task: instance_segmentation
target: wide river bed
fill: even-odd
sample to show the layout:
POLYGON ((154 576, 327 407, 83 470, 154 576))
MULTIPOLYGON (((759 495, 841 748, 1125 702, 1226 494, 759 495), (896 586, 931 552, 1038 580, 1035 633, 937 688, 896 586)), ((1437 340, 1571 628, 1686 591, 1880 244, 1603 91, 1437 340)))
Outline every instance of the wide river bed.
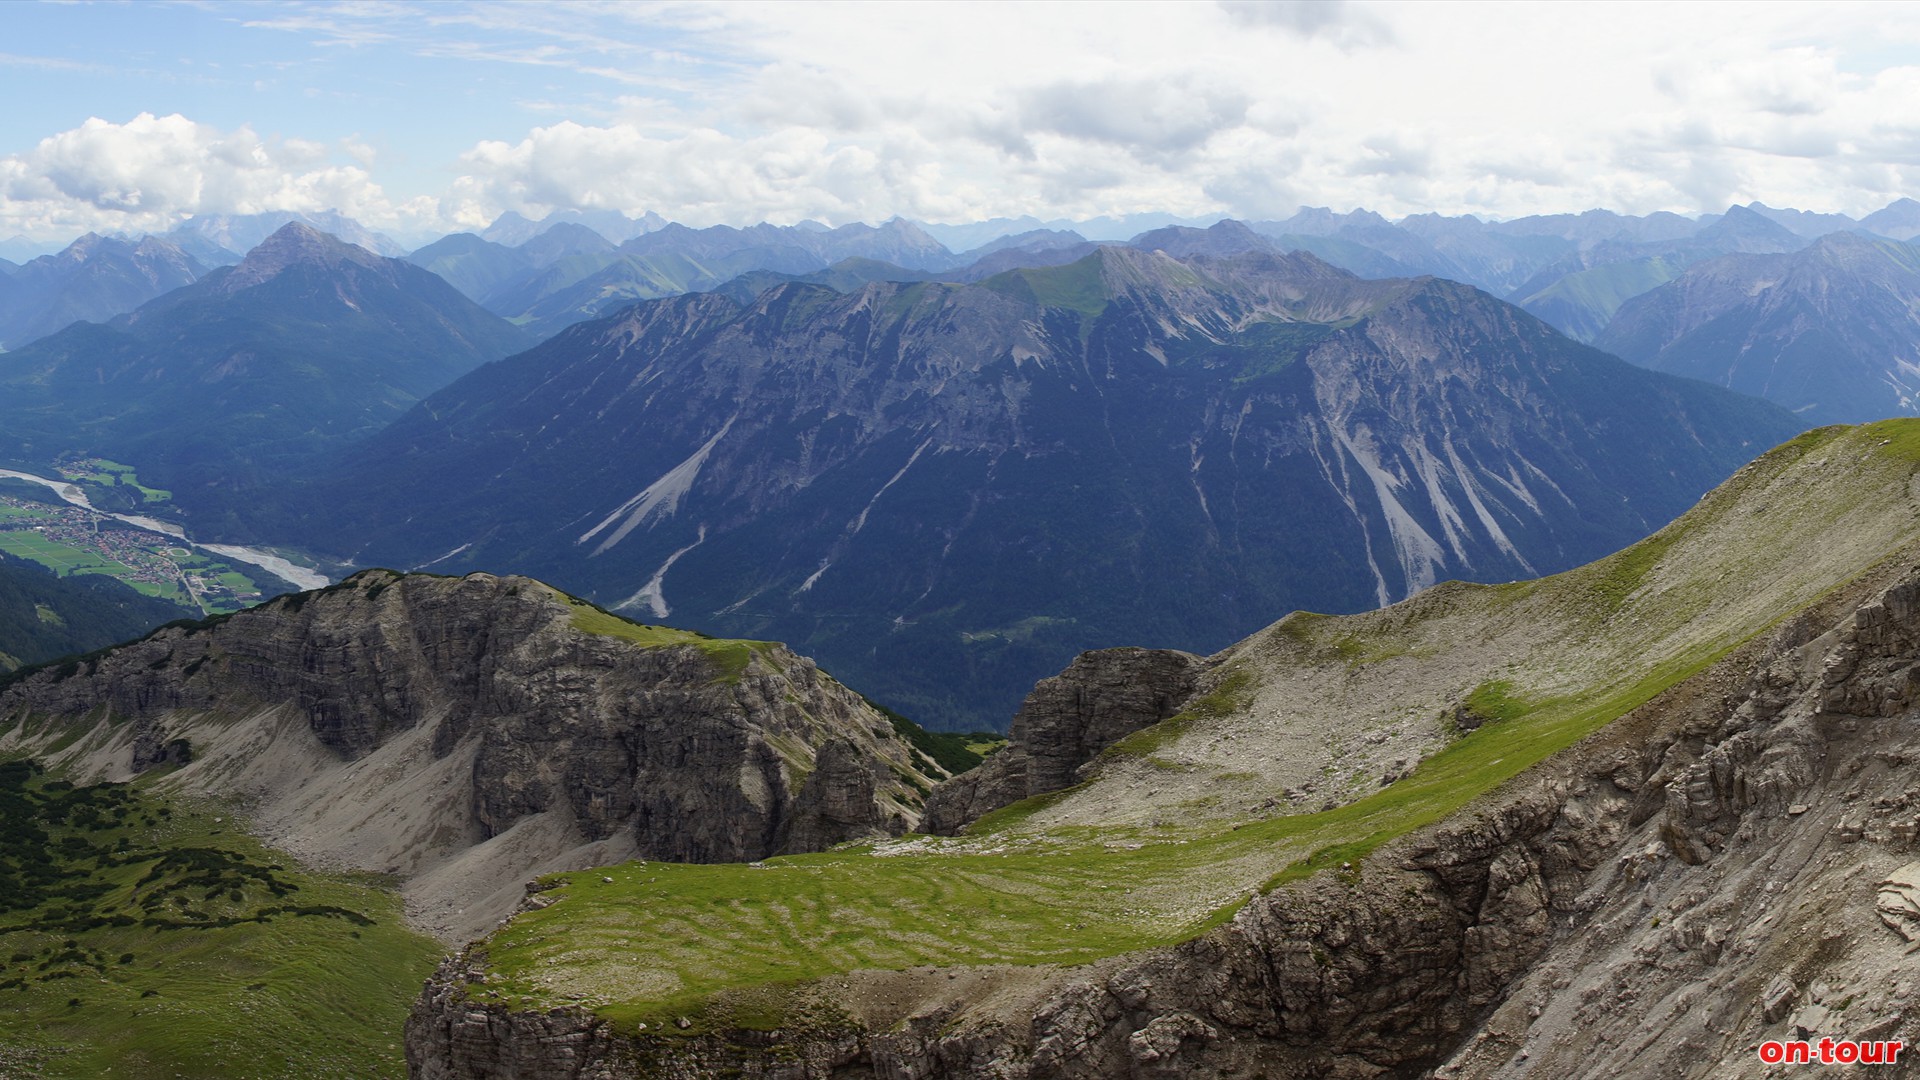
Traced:
POLYGON ((228 559, 253 565, 289 582, 303 590, 322 588, 331 583, 327 577, 272 553, 240 545, 198 543, 189 539, 181 526, 151 518, 103 511, 93 506, 78 485, 64 480, 53 480, 33 474, 0 468, 0 478, 19 479, 47 486, 68 503, 139 528, 168 536, 228 559))

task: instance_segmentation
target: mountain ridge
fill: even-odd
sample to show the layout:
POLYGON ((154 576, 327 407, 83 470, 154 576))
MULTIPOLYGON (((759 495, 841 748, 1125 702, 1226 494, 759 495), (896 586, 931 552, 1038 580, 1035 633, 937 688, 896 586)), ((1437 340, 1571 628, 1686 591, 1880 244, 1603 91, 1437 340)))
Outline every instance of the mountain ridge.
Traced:
POLYGON ((1905 243, 1846 232, 1829 234, 1792 253, 1729 255, 1693 266, 1673 281, 1627 302, 1595 344, 1643 366, 1710 381, 1772 400, 1813 420, 1851 422, 1920 411, 1920 322, 1912 313, 1920 298, 1920 252, 1905 243))
POLYGON ((283 227, 237 266, 220 268, 105 324, 80 324, 0 357, 0 381, 10 396, 0 411, 25 460, 44 461, 75 452, 138 460, 142 473, 164 481, 188 510, 218 513, 224 492, 284 471, 320 450, 369 431, 461 373, 526 345, 523 333, 482 310, 424 269, 369 253, 293 222, 283 227))
POLYGON ((58 253, 35 258, 16 268, 0 284, 0 346, 15 350, 77 322, 103 322, 175 288, 190 284, 206 273, 207 267, 178 247, 162 239, 149 236, 133 242, 88 233, 58 253))
POLYGON ((918 821, 921 790, 947 773, 920 756, 872 706, 778 643, 732 641, 621 620, 530 579, 484 575, 450 578, 370 570, 323 590, 280 598, 231 616, 163 628, 129 644, 0 678, 0 744, 78 779, 127 781, 161 765, 173 768, 162 786, 178 792, 247 800, 254 827, 271 842, 310 861, 398 875, 418 926, 456 943, 489 927, 520 901, 522 880, 535 869, 635 857, 689 862, 746 861, 784 852, 816 851, 852 838, 901 833, 918 821), (85 733, 77 740, 47 737, 67 725, 85 733))
POLYGON ((1675 514, 1758 446, 1798 427, 1785 415, 1640 374, 1467 287, 1432 279, 1363 282, 1309 255, 1256 252, 1210 262, 1110 246, 1068 266, 1008 271, 975 285, 871 283, 844 294, 798 283, 771 287, 746 304, 712 293, 646 302, 474 373, 353 452, 339 472, 296 497, 330 509, 298 526, 319 544, 370 562, 460 570, 492 560, 570 585, 609 607, 691 619, 708 632, 795 641, 903 712, 964 730, 1010 713, 1024 687, 1083 648, 1127 642, 1207 650, 1283 607, 1359 610, 1461 572, 1506 579, 1598 554, 1675 514), (997 688, 967 714, 897 675, 936 662, 955 680, 997 688), (1564 440, 1614 440, 1632 429, 1636 465, 1618 468, 1564 440), (1528 418, 1561 410, 1601 410, 1543 430, 1528 418), (1286 566, 1316 566, 1315 585, 1286 566))

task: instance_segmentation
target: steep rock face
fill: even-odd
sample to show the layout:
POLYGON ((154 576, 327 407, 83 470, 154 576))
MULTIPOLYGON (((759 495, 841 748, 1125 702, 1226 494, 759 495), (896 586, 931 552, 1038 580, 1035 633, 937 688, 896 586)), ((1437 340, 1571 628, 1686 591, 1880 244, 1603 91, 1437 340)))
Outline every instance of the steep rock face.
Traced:
POLYGON ((1028 797, 1071 786, 1078 778, 1079 771, 1106 747, 1126 736, 1177 714, 1194 692, 1207 664, 1202 658, 1174 650, 1119 648, 1083 653, 1059 675, 1039 681, 1011 723, 1009 744, 975 769, 943 782, 927 799, 923 829, 930 833, 951 835, 988 812, 1028 797))
POLYGON ((1068 266, 1008 271, 976 285, 873 283, 846 294, 794 284, 767 289, 745 306, 711 293, 644 303, 469 376, 376 437, 312 493, 312 514, 280 526, 312 543, 384 565, 501 566, 556 581, 610 606, 722 634, 790 640, 872 696, 928 723, 962 730, 1002 723, 1032 684, 1086 649, 1141 642, 1210 652, 1292 610, 1355 611, 1393 601, 1446 578, 1504 581, 1573 566, 1646 535, 1750 457, 1798 428, 1787 413, 1695 383, 1653 376, 1568 341, 1520 311, 1451 281, 1361 281, 1307 255, 1180 260, 1162 253, 1107 247, 1068 266))
POLYGON ((872 973, 815 990, 852 1019, 758 1037, 746 1032, 679 1040, 622 1034, 580 1009, 524 1017, 472 994, 479 969, 453 960, 431 981, 408 1025, 409 1065, 420 1080, 480 1076, 508 1079, 740 1076, 802 1078, 1385 1077, 1755 1077, 1769 1075, 1752 1050, 1762 1039, 1840 1037, 1906 1040, 1920 1038, 1909 940, 1916 834, 1912 763, 1920 759, 1920 570, 1895 564, 1826 599, 1521 778, 1478 807, 1381 849, 1366 861, 1251 900, 1228 925, 1185 944, 1066 971, 999 973, 958 993, 944 989, 955 972, 872 973))
POLYGON ((168 780, 187 789, 248 798, 267 835, 297 851, 423 880, 415 900, 448 908, 442 932, 474 930, 481 908, 495 916, 517 899, 522 872, 584 845, 600 857, 627 855, 684 861, 745 861, 783 852, 816 850, 858 836, 899 833, 917 823, 921 774, 886 720, 808 661, 775 644, 715 641, 680 632, 621 623, 529 579, 477 575, 455 580, 370 571, 323 592, 287 597, 211 624, 170 628, 82 663, 38 671, 0 690, 0 747, 49 756, 86 774, 123 778, 154 764, 191 760, 168 780), (458 863, 457 881, 434 879, 436 870, 458 863))

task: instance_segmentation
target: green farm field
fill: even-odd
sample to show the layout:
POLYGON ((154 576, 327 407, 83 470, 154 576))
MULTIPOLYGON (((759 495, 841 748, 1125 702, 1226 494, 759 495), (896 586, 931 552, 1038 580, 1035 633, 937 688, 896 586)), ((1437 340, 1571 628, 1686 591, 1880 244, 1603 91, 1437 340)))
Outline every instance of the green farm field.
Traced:
POLYGON ((262 590, 255 578, 229 562, 180 545, 158 534, 118 534, 148 537, 133 544, 142 554, 122 557, 132 559, 138 566, 32 528, 36 523, 61 521, 58 513, 33 507, 0 505, 0 552, 41 564, 62 577, 91 574, 115 578, 139 593, 212 614, 236 610, 246 605, 239 597, 262 590), (199 582, 192 593, 181 580, 182 573, 193 573, 199 582))
POLYGON ((135 467, 105 459, 87 459, 62 470, 73 480, 105 487, 128 487, 138 492, 143 502, 153 504, 171 502, 172 492, 148 487, 139 482, 135 467))
POLYGON ((78 573, 103 573, 113 576, 132 575, 133 569, 121 563, 106 559, 96 553, 59 542, 32 531, 0 531, 0 550, 47 566, 63 576, 78 573))

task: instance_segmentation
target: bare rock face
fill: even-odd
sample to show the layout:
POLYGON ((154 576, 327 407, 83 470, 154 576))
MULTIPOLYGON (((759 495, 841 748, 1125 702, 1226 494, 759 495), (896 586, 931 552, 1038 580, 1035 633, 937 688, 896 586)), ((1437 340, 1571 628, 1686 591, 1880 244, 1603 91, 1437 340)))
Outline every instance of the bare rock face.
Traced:
MULTIPOLYGON (((941 994, 965 969, 887 973, 889 1013, 843 988, 860 976, 839 977, 809 991, 844 1018, 802 1030, 665 1039, 615 1035, 584 1009, 522 1018, 468 995, 463 973, 443 969, 415 1010, 406 1041, 414 1077, 751 1077, 1023 1080, 1120 1077, 1720 1078, 1770 1076, 1752 1051, 1762 1040, 1791 1038, 1920 1039, 1920 977, 1909 951, 1920 734, 1920 571, 1894 568, 1839 593, 1672 688, 1468 810, 1385 846, 1347 873, 1323 874, 1250 900, 1229 923, 1192 941, 1074 968, 1009 974, 986 990, 941 994), (541 1041, 592 1047, 578 1072, 562 1073, 537 1051, 541 1041)), ((1886 1076, 1915 1075, 1905 1059, 1886 1076)))
POLYGON ((1899 868, 1879 885, 1876 906, 1880 919, 1906 941, 1920 940, 1920 861, 1899 868))
POLYGON ((634 856, 682 861, 745 861, 909 829, 918 822, 920 771, 886 719, 807 660, 771 643, 725 642, 618 622, 531 579, 477 574, 458 579, 368 571, 324 591, 287 597, 223 620, 166 629, 85 662, 36 672, 0 690, 0 749, 46 754, 83 774, 123 778, 160 764, 180 767, 169 780, 195 790, 247 798, 269 839, 304 854, 410 877, 428 877, 448 863, 499 850, 434 886, 450 920, 437 930, 454 937, 482 928, 517 902, 519 881, 576 847, 579 866, 634 856), (510 897, 471 903, 510 885, 510 897))
POLYGON ((1116 648, 1082 653, 1061 674, 1039 681, 1011 723, 1009 744, 979 767, 941 784, 927 799, 924 830, 949 836, 986 813, 1028 797, 1068 787, 1080 780, 1079 771, 1111 743, 1177 714, 1194 692, 1207 662, 1185 651, 1116 648))
POLYGON ((453 1080, 474 1077, 510 1077, 519 1080, 609 1080, 616 1075, 613 1064, 632 1065, 606 1024, 591 1022, 580 1010, 561 1010, 552 1014, 518 1013, 464 1007, 448 989, 481 972, 467 969, 458 958, 450 958, 441 965, 414 1011, 416 1016, 433 1015, 438 1022, 431 1031, 410 1022, 411 1037, 433 1047, 432 1060, 412 1068, 414 1080, 453 1080))

